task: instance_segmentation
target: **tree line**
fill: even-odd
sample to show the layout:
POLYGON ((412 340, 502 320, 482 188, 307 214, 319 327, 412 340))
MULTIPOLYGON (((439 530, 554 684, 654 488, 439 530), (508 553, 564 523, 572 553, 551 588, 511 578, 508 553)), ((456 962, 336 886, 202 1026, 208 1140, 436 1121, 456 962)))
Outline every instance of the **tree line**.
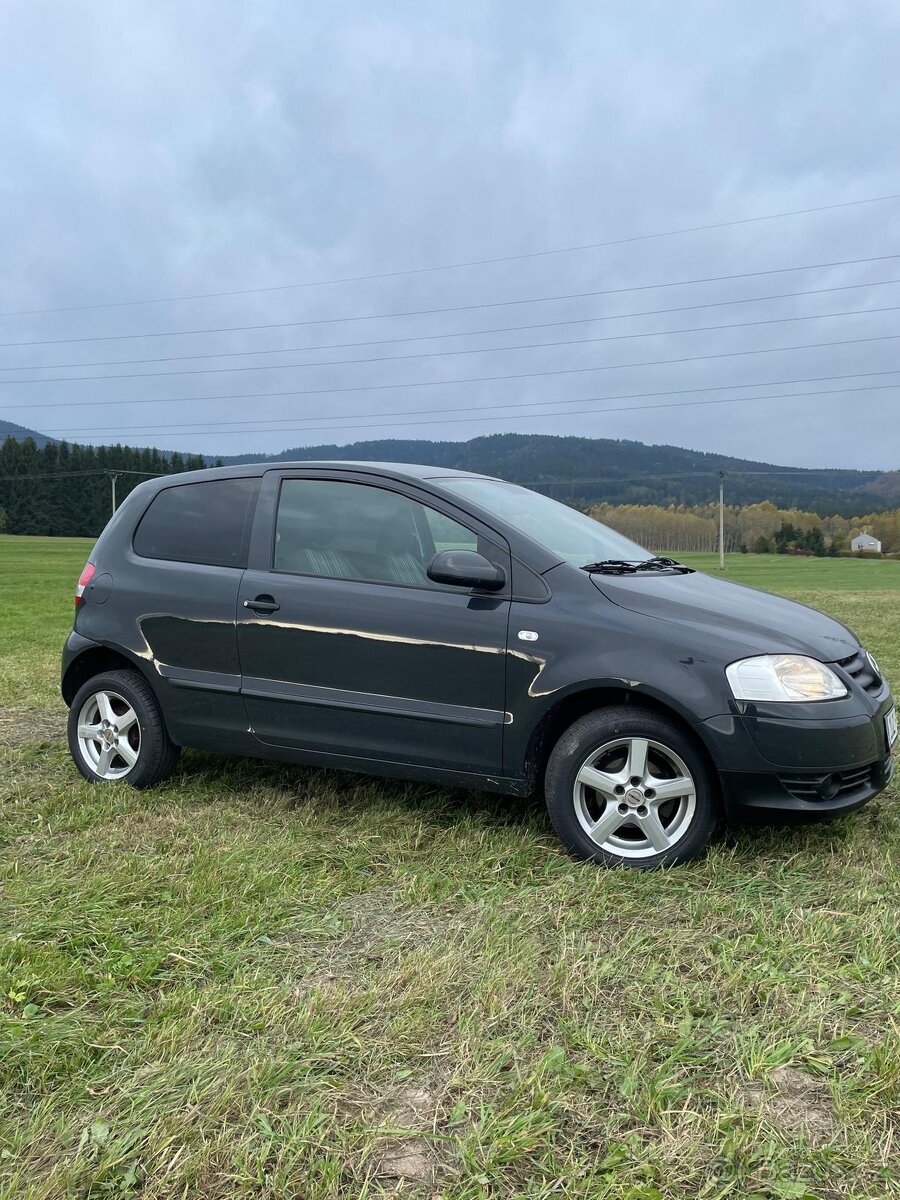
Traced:
MULTIPOLYGON (((92 447, 53 441, 40 448, 32 439, 17 440, 9 436, 0 446, 0 533, 97 537, 111 513, 110 473, 121 472, 115 484, 119 501, 145 478, 206 467, 209 460, 199 455, 165 454, 156 449, 122 446, 92 447)), ((865 529, 881 540, 885 552, 900 552, 900 509, 850 516, 830 515, 763 502, 725 507, 725 551, 845 553, 852 537, 865 529)), ((658 550, 714 552, 718 545, 718 506, 714 504, 582 503, 577 506, 645 546, 658 550)))
MULTIPOLYGON (((784 509, 767 501, 743 506, 725 506, 725 552, 786 553, 841 554, 849 551, 851 539, 866 530, 879 539, 885 552, 900 552, 900 509, 851 517, 827 515, 796 509, 784 509)), ((714 504, 689 506, 625 505, 603 503, 585 507, 590 515, 643 545, 656 550, 714 552, 718 547, 718 506, 714 504)))
POLYGON ((207 461, 200 455, 163 454, 155 449, 141 449, 118 445, 97 448, 62 442, 50 442, 39 448, 33 439, 17 440, 9 436, 0 446, 0 533, 96 537, 111 515, 111 487, 109 475, 116 472, 137 472, 120 474, 116 481, 117 502, 147 478, 206 467, 207 461))

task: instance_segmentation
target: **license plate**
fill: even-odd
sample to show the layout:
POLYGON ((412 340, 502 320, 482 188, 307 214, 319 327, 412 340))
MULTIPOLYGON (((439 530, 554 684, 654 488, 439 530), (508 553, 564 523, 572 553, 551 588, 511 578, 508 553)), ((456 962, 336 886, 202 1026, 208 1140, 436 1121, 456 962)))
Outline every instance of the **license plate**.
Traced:
POLYGON ((896 708, 892 707, 885 716, 885 728, 887 745, 890 749, 898 739, 898 721, 896 708))

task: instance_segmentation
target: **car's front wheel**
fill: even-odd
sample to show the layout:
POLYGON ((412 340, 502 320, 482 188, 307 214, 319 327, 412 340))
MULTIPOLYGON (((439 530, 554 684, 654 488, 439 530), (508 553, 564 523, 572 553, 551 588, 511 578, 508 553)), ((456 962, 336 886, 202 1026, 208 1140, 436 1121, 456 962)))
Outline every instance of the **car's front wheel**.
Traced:
POLYGON ((116 670, 93 677, 80 688, 73 700, 68 717, 68 741, 71 754, 80 772, 91 782, 123 781, 138 789, 150 787, 166 778, 175 769, 180 749, 172 743, 165 728, 159 706, 151 688, 137 671, 116 670))
POLYGON ((545 777, 545 798, 554 829, 572 855, 604 865, 640 868, 674 865, 695 857, 708 844, 717 824, 719 808, 715 786, 705 759, 689 736, 674 722, 650 710, 622 706, 597 710, 577 720, 562 736, 550 756, 545 777))

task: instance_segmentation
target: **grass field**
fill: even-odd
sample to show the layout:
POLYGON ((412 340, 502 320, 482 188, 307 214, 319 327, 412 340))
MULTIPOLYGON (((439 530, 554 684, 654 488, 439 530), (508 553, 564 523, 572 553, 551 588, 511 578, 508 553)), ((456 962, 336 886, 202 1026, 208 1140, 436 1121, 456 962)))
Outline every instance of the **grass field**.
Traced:
MULTIPOLYGON (((59 654, 88 542, 0 537, 0 926, 0 1199, 120 1196, 321 1200, 333 1197, 571 1197, 614 1200, 900 1196, 900 805, 897 787, 861 812, 824 827, 729 830, 702 862, 666 873, 605 873, 570 862, 557 847, 539 804, 186 753, 173 783, 152 794, 84 784, 65 755, 56 682, 59 654)), ((813 602, 854 627, 895 680, 900 680, 900 563, 733 556, 726 575, 813 602)))
MULTIPOLYGON (((795 594, 803 592, 900 592, 900 561, 853 558, 823 558, 782 555, 750 555, 735 554, 727 556, 725 578, 767 590, 795 594)), ((718 575, 718 555, 681 553, 674 556, 701 570, 718 575)))

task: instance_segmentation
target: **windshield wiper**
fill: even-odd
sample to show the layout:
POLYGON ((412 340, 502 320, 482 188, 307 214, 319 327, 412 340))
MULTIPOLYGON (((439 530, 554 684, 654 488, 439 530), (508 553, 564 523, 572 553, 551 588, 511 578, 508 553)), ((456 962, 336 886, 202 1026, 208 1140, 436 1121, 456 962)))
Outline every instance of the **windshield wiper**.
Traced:
POLYGON ((671 558, 659 556, 655 556, 637 564, 637 570, 672 570, 681 574, 693 573, 693 569, 671 558))
POLYGON ((680 574, 692 573, 693 569, 670 558, 656 556, 645 560, 624 560, 610 559, 584 565, 581 569, 589 573, 599 573, 617 575, 632 574, 644 571, 673 571, 680 574))

